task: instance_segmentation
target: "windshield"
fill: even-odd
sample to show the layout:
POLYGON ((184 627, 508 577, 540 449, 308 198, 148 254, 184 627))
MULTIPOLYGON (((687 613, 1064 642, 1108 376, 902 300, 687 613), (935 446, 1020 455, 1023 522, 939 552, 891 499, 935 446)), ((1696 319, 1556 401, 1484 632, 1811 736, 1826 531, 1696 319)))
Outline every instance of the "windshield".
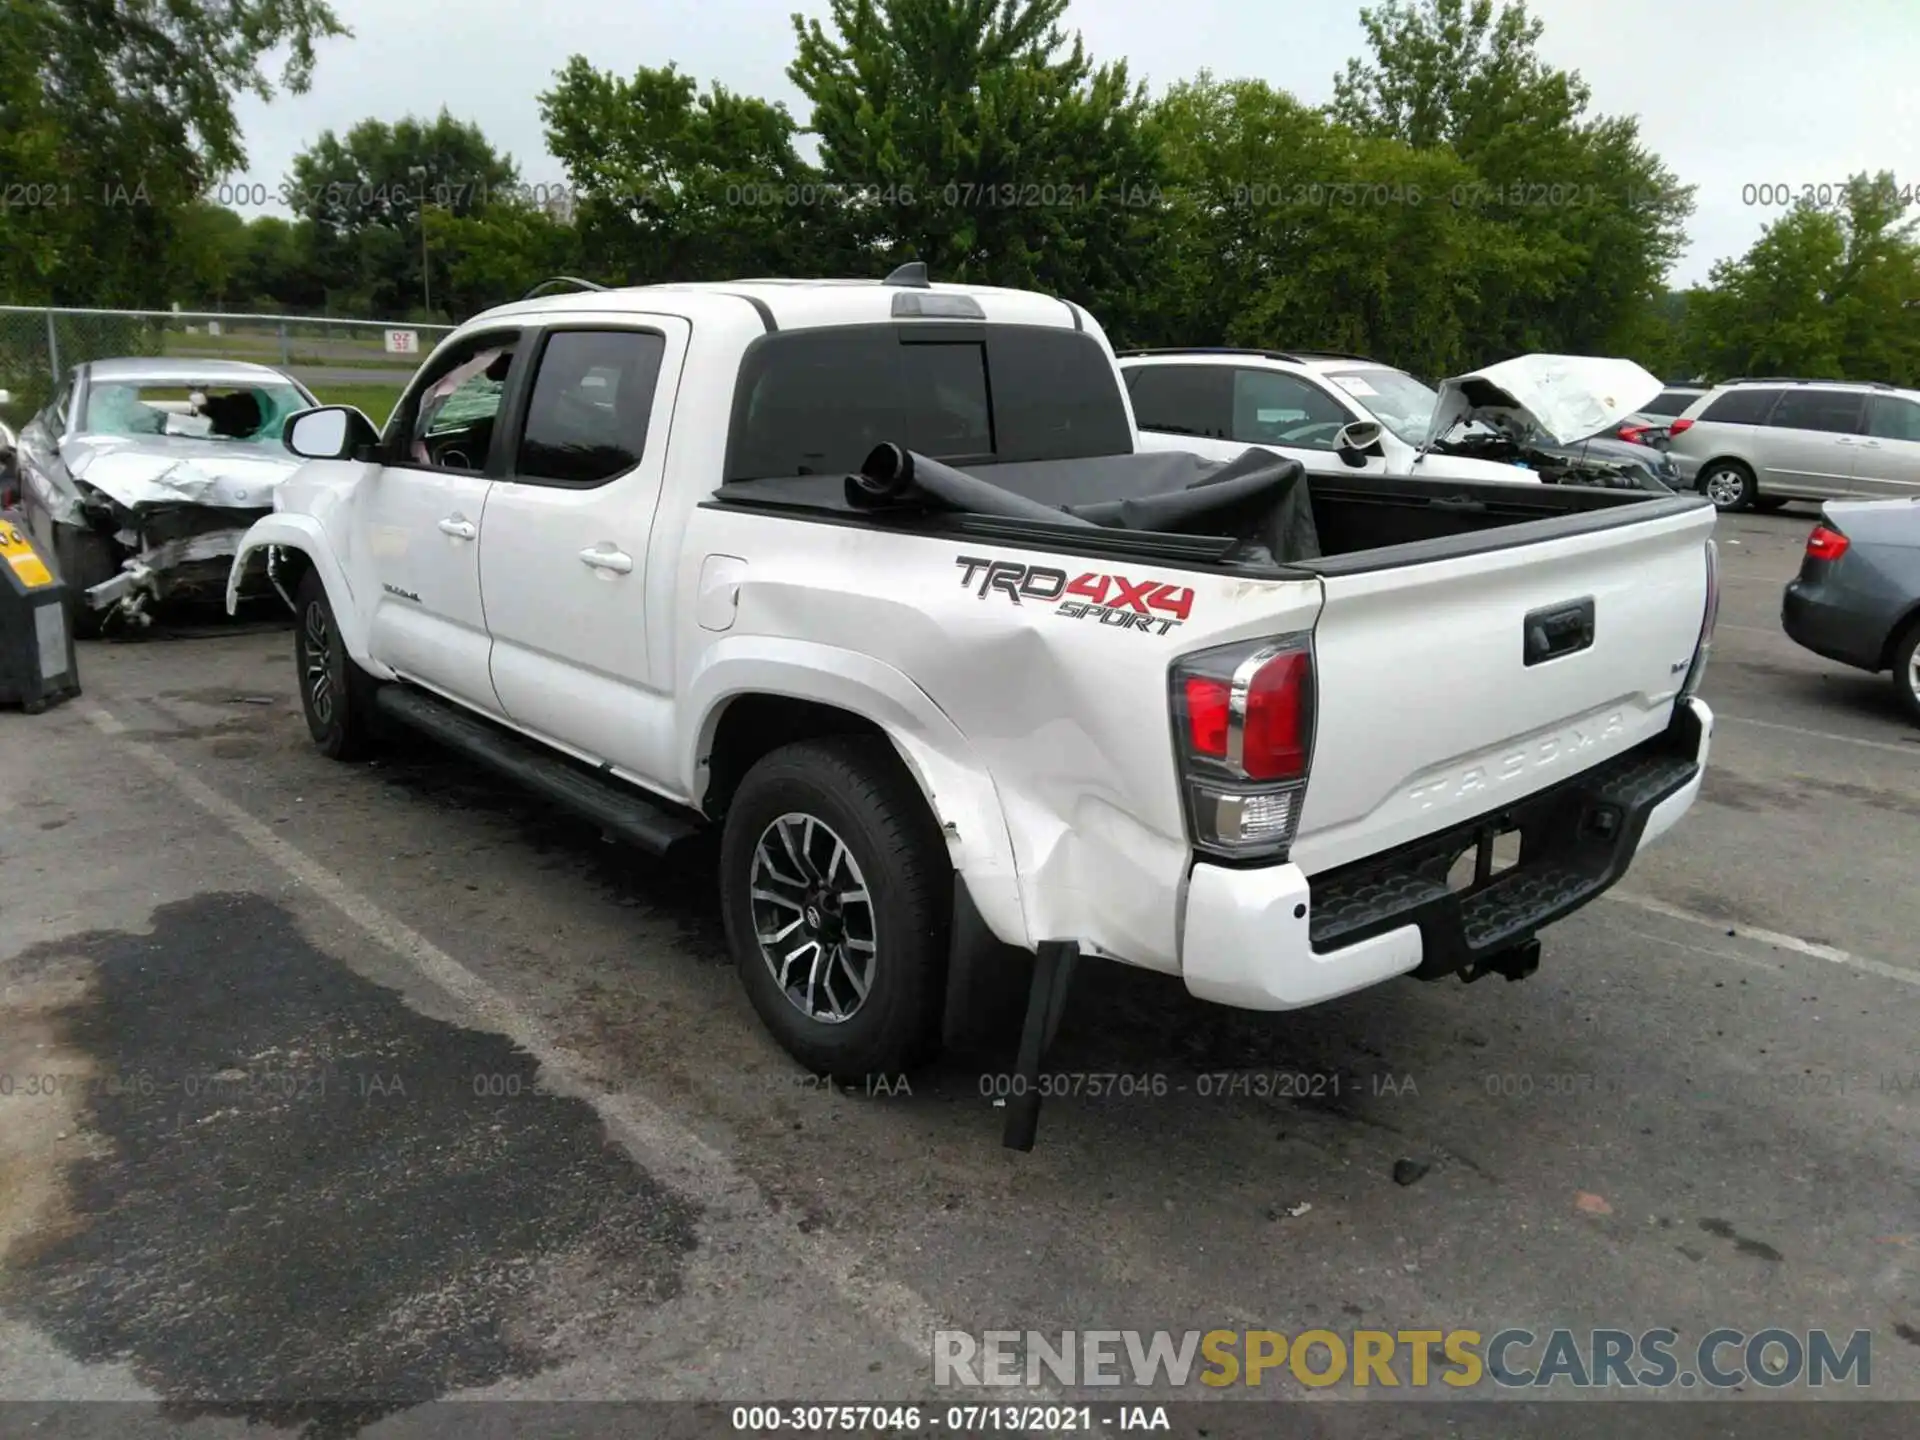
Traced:
POLYGON ((1408 444, 1417 445, 1423 442, 1438 398, 1435 391, 1410 375, 1382 367, 1328 373, 1327 379, 1354 398, 1391 432, 1408 444))
POLYGON ((286 418, 298 411, 311 408, 312 402, 290 383, 249 386, 187 386, 128 382, 95 384, 89 390, 86 415, 82 428, 85 433, 122 437, 173 436, 231 442, 243 445, 278 446, 286 418))

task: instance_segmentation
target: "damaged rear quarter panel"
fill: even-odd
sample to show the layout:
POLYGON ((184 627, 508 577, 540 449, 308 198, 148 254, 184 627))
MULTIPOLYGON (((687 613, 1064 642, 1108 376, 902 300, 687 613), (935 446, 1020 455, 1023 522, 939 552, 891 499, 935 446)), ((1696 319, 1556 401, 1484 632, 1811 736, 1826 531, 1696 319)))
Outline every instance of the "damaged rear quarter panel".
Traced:
POLYGON ((681 562, 680 606, 689 614, 706 553, 749 557, 740 582, 737 620, 727 636, 700 637, 679 658, 678 694, 689 695, 709 654, 749 636, 784 639, 872 657, 910 678, 951 722, 987 770, 1004 815, 1030 940, 1080 940, 1147 967, 1177 972, 1177 902, 1190 856, 1171 731, 1168 667, 1182 654, 1212 645, 1312 628, 1322 596, 1318 579, 1258 580, 1187 570, 1155 560, 1091 558, 1004 542, 928 536, 707 509, 699 511, 681 562))

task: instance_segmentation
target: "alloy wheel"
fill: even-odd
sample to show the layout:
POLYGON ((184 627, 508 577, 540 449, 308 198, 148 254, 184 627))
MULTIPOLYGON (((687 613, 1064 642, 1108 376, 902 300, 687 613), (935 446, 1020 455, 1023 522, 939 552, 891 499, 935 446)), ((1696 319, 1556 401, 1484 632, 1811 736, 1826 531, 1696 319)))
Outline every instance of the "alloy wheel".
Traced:
POLYGON ((829 1024, 843 1023, 859 1012, 870 994, 877 958, 874 909, 865 878, 845 842, 826 823, 811 815, 790 811, 766 826, 755 846, 750 877, 750 902, 754 933, 763 958, 788 1002, 810 1019, 829 1024))
POLYGON ((1712 472, 1706 482, 1706 495, 1717 507, 1725 508, 1738 504, 1744 496, 1747 482, 1744 476, 1738 471, 1723 468, 1712 472))
POLYGON ((330 624, 324 607, 316 602, 307 605, 303 629, 303 681, 313 717, 323 726, 331 724, 333 718, 335 683, 331 657, 330 624))

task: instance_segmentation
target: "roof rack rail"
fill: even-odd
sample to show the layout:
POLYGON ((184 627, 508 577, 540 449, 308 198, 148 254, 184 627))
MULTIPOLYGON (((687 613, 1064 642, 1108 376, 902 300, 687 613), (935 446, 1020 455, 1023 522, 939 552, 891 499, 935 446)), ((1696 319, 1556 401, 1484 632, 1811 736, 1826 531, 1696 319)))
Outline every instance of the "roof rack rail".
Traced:
POLYGON ((540 282, 520 298, 526 300, 538 297, 549 288, 562 285, 568 285, 580 290, 598 292, 608 291, 610 287, 592 281, 570 276, 556 276, 540 282))
POLYGON ((1838 378, 1778 376, 1735 376, 1718 383, 1723 385, 1740 384, 1855 385, 1866 388, 1892 390, 1898 388, 1889 382, 1853 380, 1838 378))
POLYGON ((1247 347, 1215 346, 1186 346, 1182 347, 1162 347, 1133 349, 1116 352, 1118 357, 1157 355, 1182 355, 1215 354, 1255 356, 1286 361, 1296 361, 1300 357, 1291 352, 1247 347))
POLYGON ((1311 360, 1345 360, 1374 364, 1380 363, 1370 357, 1346 352, 1308 349, 1288 350, 1246 347, 1216 346, 1185 346, 1135 349, 1116 352, 1117 357, 1156 355, 1184 355, 1215 354, 1253 356, 1295 363, 1311 360))

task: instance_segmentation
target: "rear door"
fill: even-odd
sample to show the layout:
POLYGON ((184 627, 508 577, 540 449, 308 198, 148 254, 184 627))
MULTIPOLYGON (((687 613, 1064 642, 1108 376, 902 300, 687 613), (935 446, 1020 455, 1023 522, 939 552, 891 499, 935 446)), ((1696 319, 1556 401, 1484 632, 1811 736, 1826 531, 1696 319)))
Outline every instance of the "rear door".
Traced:
POLYGON ((1493 811, 1623 752, 1664 730, 1698 642, 1706 600, 1706 542, 1713 531, 1714 511, 1698 506, 1660 518, 1473 554, 1368 569, 1367 556, 1318 563, 1326 601, 1314 635, 1318 713, 1309 782, 1293 857, 1311 875, 1493 811), (1528 632, 1555 638, 1544 658, 1528 632))
POLYGON ((1869 397, 1865 433, 1858 441, 1849 489, 1852 494, 1865 499, 1890 499, 1920 496, 1920 403, 1900 395, 1876 394, 1869 397))
POLYGON ((489 504, 479 574, 492 643, 492 680, 508 719, 530 731, 633 776, 671 774, 671 708, 648 641, 647 556, 666 463, 672 406, 691 331, 685 319, 625 314, 618 322, 576 323, 544 331, 535 343, 525 408, 508 432, 509 456, 489 504))
POLYGON ((1756 438, 1765 467, 1759 477, 1760 491, 1787 490, 1823 497, 1845 495, 1851 479, 1858 442, 1864 428, 1865 392, 1805 386, 1787 389, 1769 415, 1765 430, 1756 438))

